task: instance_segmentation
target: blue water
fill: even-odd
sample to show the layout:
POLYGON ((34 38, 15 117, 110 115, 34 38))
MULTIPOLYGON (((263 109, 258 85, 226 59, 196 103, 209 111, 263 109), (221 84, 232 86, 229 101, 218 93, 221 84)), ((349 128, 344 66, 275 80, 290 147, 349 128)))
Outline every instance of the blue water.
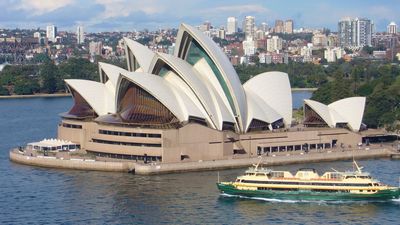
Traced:
MULTIPOLYGON (((50 137, 55 137, 59 118, 57 114, 68 110, 72 103, 71 98, 45 98, 0 100, 0 224, 162 224, 327 224, 399 224, 400 201, 348 203, 304 202, 280 201, 272 199, 247 199, 220 195, 216 189, 217 171, 161 175, 157 176, 141 176, 124 173, 91 172, 40 168, 14 164, 8 160, 8 150, 16 146, 50 137)), ((359 161, 375 176, 379 176, 382 181, 396 186, 400 175, 400 161, 380 159, 359 161)), ((307 165, 321 171, 332 169, 349 169, 352 165, 348 162, 334 162, 332 163, 318 163, 307 165)), ((220 180, 231 180, 244 171, 242 169, 220 171, 220 180)), ((283 168, 293 171, 305 165, 291 165, 283 168)))
POLYGON ((298 109, 303 106, 303 100, 311 98, 312 94, 312 92, 308 91, 293 91, 292 94, 293 107, 294 109, 298 109))

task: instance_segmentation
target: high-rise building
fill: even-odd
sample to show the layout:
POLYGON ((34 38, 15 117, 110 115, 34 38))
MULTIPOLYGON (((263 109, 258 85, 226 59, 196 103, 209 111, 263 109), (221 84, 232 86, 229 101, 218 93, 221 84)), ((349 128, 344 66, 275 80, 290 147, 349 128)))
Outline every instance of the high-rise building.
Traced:
POLYGON ((313 46, 318 48, 321 47, 326 47, 327 45, 328 39, 327 41, 327 36, 325 34, 319 33, 317 33, 313 35, 312 40, 313 46))
POLYGON ((228 17, 227 20, 227 30, 226 34, 233 34, 237 32, 238 25, 237 23, 237 19, 234 17, 228 17))
POLYGON ((272 36, 272 38, 267 39, 267 51, 269 52, 273 52, 278 51, 282 49, 282 42, 283 42, 281 38, 277 36, 272 36))
POLYGON ((243 31, 245 34, 246 40, 249 37, 254 38, 255 32, 255 17, 251 16, 246 16, 243 22, 243 31))
POLYGON ((284 31, 284 22, 281 20, 277 20, 275 21, 275 25, 274 32, 277 33, 283 33, 284 31))
POLYGON ((83 44, 85 39, 84 34, 83 26, 78 26, 77 29, 76 38, 77 36, 77 43, 79 44, 83 44))
POLYGON ((57 28, 56 26, 52 25, 48 25, 46 28, 46 36, 49 41, 56 42, 57 28))
POLYGON ((249 37, 244 41, 242 42, 243 46, 244 53, 246 56, 250 56, 255 54, 255 49, 256 51, 255 45, 255 41, 250 37, 249 37))
POLYGON ((371 20, 363 18, 356 18, 355 20, 356 26, 355 31, 356 29, 356 37, 355 42, 356 40, 355 46, 360 47, 368 46, 372 46, 372 38, 373 28, 373 24, 371 21, 371 20))
POLYGON ((284 33, 288 34, 292 34, 293 32, 293 20, 286 20, 284 26, 284 33))
POLYGON ((225 39, 226 33, 225 29, 222 27, 218 30, 218 38, 225 39))
POLYGON ((338 24, 338 35, 339 43, 341 47, 356 47, 371 46, 372 37, 373 29, 373 24, 370 19, 358 18, 353 19, 349 18, 345 18, 340 20, 338 24))
POLYGON ((392 34, 397 34, 397 26, 395 22, 391 22, 387 27, 387 33, 392 34))
POLYGON ((101 41, 98 42, 92 41, 89 44, 89 52, 92 57, 97 56, 95 55, 100 55, 102 54, 102 50, 103 46, 101 41))
POLYGON ((260 26, 259 25, 259 30, 264 31, 262 32, 267 32, 268 30, 268 24, 266 22, 262 22, 260 26))

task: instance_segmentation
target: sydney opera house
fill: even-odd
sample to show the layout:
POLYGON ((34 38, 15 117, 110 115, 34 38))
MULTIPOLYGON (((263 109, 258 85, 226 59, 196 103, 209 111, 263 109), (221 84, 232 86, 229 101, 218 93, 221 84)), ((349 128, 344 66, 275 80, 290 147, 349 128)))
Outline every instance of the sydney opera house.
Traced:
POLYGON ((100 82, 84 80, 65 80, 74 100, 74 104, 70 110, 62 115, 62 120, 58 128, 58 138, 71 141, 80 145, 82 149, 97 156, 118 159, 169 163, 173 162, 227 159, 256 156, 260 154, 282 151, 292 151, 333 148, 339 144, 354 145, 361 141, 359 132, 366 99, 359 97, 346 99, 327 105, 309 100, 305 101, 304 112, 304 126, 295 129, 292 124, 292 96, 288 75, 281 72, 268 72, 257 75, 242 85, 235 70, 227 57, 217 44, 198 30, 183 23, 178 32, 174 55, 154 52, 132 40, 125 38, 128 71, 110 64, 99 63, 100 82))

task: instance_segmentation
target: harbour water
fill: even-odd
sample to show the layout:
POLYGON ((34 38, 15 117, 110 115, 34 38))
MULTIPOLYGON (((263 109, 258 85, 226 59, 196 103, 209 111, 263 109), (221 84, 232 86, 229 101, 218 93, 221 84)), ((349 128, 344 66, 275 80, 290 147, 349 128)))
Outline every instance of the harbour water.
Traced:
MULTIPOLYGON (((157 224, 161 223, 170 224, 308 224, 398 224, 400 205, 400 200, 385 202, 342 203, 281 201, 273 199, 247 199, 220 195, 216 189, 217 171, 185 173, 154 176, 141 176, 124 173, 111 173, 52 169, 33 167, 15 164, 8 160, 8 152, 10 148, 46 138, 55 136, 59 118, 58 113, 65 112, 71 107, 72 101, 70 97, 57 98, 0 99, 0 224, 157 224)), ((386 159, 359 161, 359 163, 383 182, 398 186, 400 173, 400 162, 386 159)), ((307 165, 307 167, 313 167, 322 172, 331 168, 340 169, 351 169, 351 162, 332 162, 307 165)), ((231 180, 243 172, 243 169, 219 171, 221 180, 231 180)), ((290 165, 283 168, 293 171, 305 165, 290 165)))

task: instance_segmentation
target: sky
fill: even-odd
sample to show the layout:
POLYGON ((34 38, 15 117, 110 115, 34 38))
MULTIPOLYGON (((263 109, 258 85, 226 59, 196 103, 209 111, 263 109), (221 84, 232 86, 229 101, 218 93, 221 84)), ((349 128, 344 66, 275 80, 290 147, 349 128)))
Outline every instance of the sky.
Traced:
POLYGON ((276 19, 294 19, 295 30, 301 27, 314 28, 326 27, 333 31, 337 31, 337 22, 344 17, 365 17, 373 20, 377 31, 384 31, 389 23, 393 21, 400 25, 400 0, 272 0, 248 0, 244 1, 234 0, 225 1, 219 0, 0 0, 0 28, 40 28, 44 29, 46 25, 53 24, 60 30, 74 31, 77 25, 85 26, 85 31, 91 32, 108 31, 129 31, 146 29, 153 30, 161 28, 178 28, 180 23, 186 23, 192 25, 197 25, 209 20, 215 27, 226 26, 226 17, 233 16, 242 21, 245 16, 250 15, 255 16, 256 24, 266 22, 272 27, 276 19))

